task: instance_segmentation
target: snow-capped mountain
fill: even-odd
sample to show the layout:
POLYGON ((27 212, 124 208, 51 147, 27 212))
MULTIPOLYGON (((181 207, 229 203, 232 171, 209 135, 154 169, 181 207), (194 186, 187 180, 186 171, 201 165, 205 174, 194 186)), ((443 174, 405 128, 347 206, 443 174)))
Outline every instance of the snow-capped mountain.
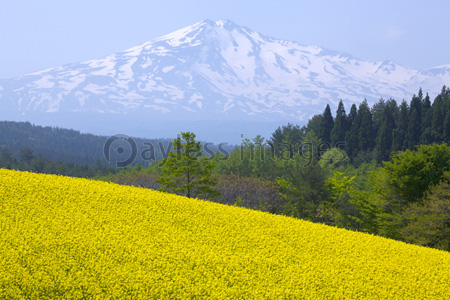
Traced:
POLYGON ((213 132, 213 126, 221 127, 223 133, 229 130, 223 126, 233 125, 243 132, 243 124, 257 124, 256 129, 262 129, 261 124, 270 124, 272 131, 276 128, 274 124, 282 125, 288 122, 305 123, 310 116, 322 112, 327 102, 335 108, 340 99, 344 100, 349 111, 350 103, 360 102, 365 99, 372 103, 381 98, 408 99, 422 87, 425 92, 438 93, 444 84, 450 84, 450 64, 426 70, 416 70, 401 66, 391 61, 371 62, 358 59, 348 54, 268 37, 228 21, 212 21, 206 20, 146 43, 104 58, 66 65, 33 73, 17 78, 0 81, 0 117, 9 119, 44 118, 54 120, 58 126, 66 126, 99 132, 98 127, 109 133, 122 129, 134 131, 129 134, 149 135, 151 131, 137 132, 142 125, 157 126, 153 134, 165 135, 163 130, 175 125, 173 133, 190 127, 194 123, 213 132))

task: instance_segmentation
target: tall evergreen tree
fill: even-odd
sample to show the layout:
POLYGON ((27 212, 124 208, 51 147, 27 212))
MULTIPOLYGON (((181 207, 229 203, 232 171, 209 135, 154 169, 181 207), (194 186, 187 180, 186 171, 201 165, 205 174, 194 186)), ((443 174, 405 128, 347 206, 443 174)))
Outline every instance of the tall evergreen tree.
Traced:
POLYGON ((308 122, 307 127, 307 132, 311 132, 312 131, 318 138, 320 135, 321 131, 321 127, 323 116, 322 114, 316 114, 318 115, 314 115, 308 122))
POLYGON ((433 142, 432 135, 432 125, 433 111, 428 93, 427 93, 422 103, 422 127, 421 144, 430 144, 433 142))
POLYGON ((323 114, 323 117, 321 123, 320 137, 322 141, 322 142, 326 142, 331 143, 331 132, 334 126, 334 120, 332 115, 331 112, 330 105, 329 107, 328 103, 323 114))
POLYGON ((387 101, 383 111, 381 124, 378 130, 377 135, 376 143, 377 159, 379 162, 384 161, 388 161, 390 157, 392 147, 393 137, 393 131, 395 127, 395 120, 398 108, 395 100, 392 99, 387 101))
POLYGON ((441 141, 446 143, 450 143, 450 105, 446 104, 448 105, 443 106, 445 107, 445 115, 443 127, 443 134, 441 140, 441 141))
POLYGON ((348 115, 348 122, 349 130, 351 126, 352 126, 356 119, 357 113, 357 108, 356 104, 352 104, 350 111, 350 113, 348 115))
POLYGON ((343 102, 342 103, 342 99, 339 103, 338 108, 336 112, 336 116, 333 129, 332 128, 331 135, 331 142, 333 147, 334 147, 340 143, 344 143, 345 141, 345 137, 348 130, 348 124, 347 117, 343 102))
POLYGON ((358 110, 357 123, 359 123, 358 138, 358 143, 360 151, 364 151, 364 152, 372 150, 374 146, 374 141, 375 139, 373 129, 373 125, 372 114, 370 110, 369 105, 365 99, 360 105, 358 110))
POLYGON ((398 114, 398 119, 396 122, 397 125, 393 133, 393 138, 392 151, 394 152, 398 151, 402 151, 406 149, 406 138, 408 130, 408 125, 409 121, 408 118, 409 108, 407 102, 403 100, 400 106, 399 115, 398 114))
POLYGON ((422 88, 419 88, 418 96, 417 96, 422 102, 423 100, 423 93, 422 88))
POLYGON ((441 142, 441 138, 443 135, 443 126, 445 118, 445 107, 442 95, 440 93, 435 99, 432 105, 433 114, 432 119, 432 133, 431 131, 432 138, 432 142, 437 143, 441 142))
POLYGON ((358 114, 356 105, 352 104, 350 112, 348 116, 348 123, 347 121, 348 130, 346 134, 345 143, 346 143, 345 148, 345 150, 347 154, 350 158, 354 157, 358 151, 358 136, 359 124, 356 123, 357 118, 358 114))
POLYGON ((444 120, 443 128, 443 132, 441 137, 441 141, 448 143, 450 142, 450 94, 448 90, 444 87, 440 94, 442 98, 445 117, 444 120))
POLYGON ((410 106, 409 115, 409 119, 407 133, 407 147, 412 150, 415 146, 420 144, 420 139, 422 132, 422 90, 420 90, 418 96, 414 95, 411 102, 410 106))
POLYGON ((372 107, 371 111, 373 120, 373 129, 375 133, 376 134, 383 123, 386 105, 386 101, 382 98, 372 107))

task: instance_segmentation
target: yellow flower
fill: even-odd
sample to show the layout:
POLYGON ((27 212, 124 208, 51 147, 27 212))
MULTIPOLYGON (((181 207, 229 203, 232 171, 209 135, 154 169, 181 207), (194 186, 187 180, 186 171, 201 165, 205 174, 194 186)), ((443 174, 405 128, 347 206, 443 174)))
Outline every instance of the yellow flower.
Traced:
POLYGON ((407 244, 366 234, 354 232, 286 217, 177 196, 141 188, 121 186, 110 183, 52 175, 46 175, 0 169, 0 298, 59 299, 89 298, 94 299, 117 298, 143 299, 156 298, 278 299, 450 299, 450 253, 407 244))

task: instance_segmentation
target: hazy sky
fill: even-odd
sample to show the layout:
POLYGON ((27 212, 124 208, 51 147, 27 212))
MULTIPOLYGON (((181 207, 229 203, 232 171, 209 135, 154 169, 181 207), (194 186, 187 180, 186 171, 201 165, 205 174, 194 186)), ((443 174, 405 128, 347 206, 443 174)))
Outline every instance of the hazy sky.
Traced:
POLYGON ((166 0, 154 1, 122 0, 4 0, 0 6, 0 78, 9 78, 51 67, 98 58, 121 51, 205 19, 218 20, 227 19, 269 36, 300 42, 305 45, 316 45, 349 53, 361 59, 374 61, 391 60, 408 67, 423 69, 450 63, 450 1, 412 1, 383 0, 371 1, 360 0, 350 1, 317 1, 281 0, 272 1, 219 0, 195 0, 185 1, 166 0))

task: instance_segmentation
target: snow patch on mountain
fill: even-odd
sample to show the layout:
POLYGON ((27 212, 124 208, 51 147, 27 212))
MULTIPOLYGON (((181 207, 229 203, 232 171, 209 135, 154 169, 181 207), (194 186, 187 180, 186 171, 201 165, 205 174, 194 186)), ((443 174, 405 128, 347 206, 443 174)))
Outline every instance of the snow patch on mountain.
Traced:
POLYGON ((399 65, 392 61, 372 62, 359 59, 348 54, 316 46, 306 46, 299 43, 268 37, 227 20, 215 21, 205 20, 127 50, 101 58, 44 70, 0 82, 0 110, 12 115, 36 112, 51 112, 55 114, 78 113, 94 113, 111 114, 111 123, 119 115, 127 116, 126 120, 135 121, 144 115, 149 119, 167 122, 187 122, 209 120, 263 122, 306 122, 309 117, 322 111, 328 102, 334 106, 342 99, 348 109, 351 103, 359 103, 366 98, 371 104, 381 98, 410 99, 421 87, 425 92, 438 93, 442 87, 450 84, 450 65, 444 65, 424 70, 416 70, 399 65))

